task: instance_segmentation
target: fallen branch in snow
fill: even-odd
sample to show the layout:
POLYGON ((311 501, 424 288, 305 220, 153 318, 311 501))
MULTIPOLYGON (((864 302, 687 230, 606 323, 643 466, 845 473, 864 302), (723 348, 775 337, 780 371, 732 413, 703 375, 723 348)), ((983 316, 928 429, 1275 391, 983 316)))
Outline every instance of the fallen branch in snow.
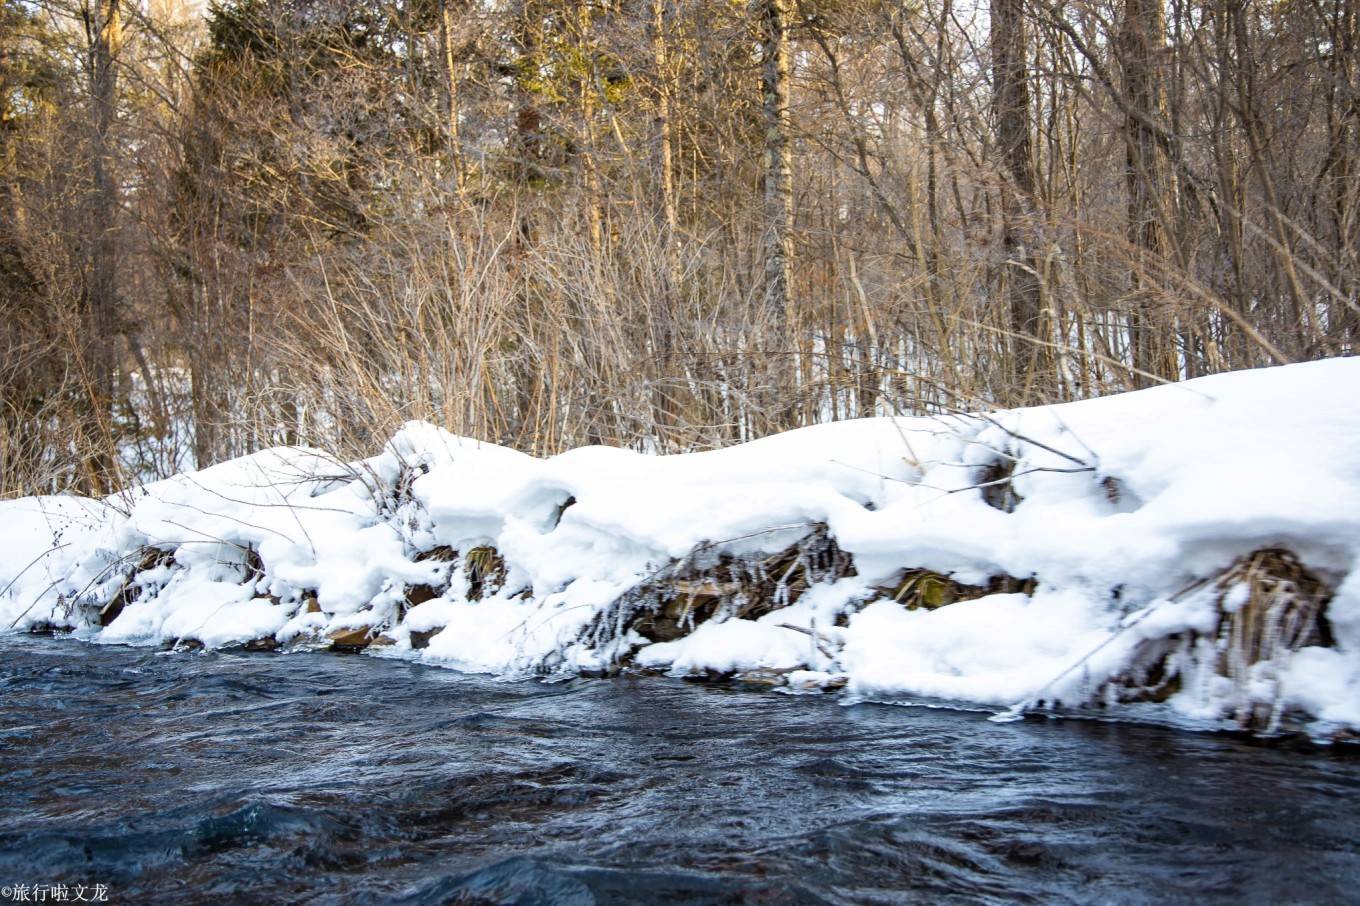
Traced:
POLYGON ((31 568, 51 554, 59 550, 69 547, 69 543, 61 543, 47 549, 34 558, 0 590, 0 598, 3 598, 28 571, 31 568))
POLYGON ((811 629, 786 623, 777 623, 777 627, 801 633, 810 636, 816 645, 819 651, 830 661, 834 661, 835 657, 835 652, 829 648, 824 643, 825 638, 811 629))
POLYGON ((1105 639, 1042 686, 1034 693, 1003 711, 993 715, 990 719, 995 722, 1009 722, 1023 718, 1028 711, 1044 700, 1044 696, 1062 680, 1077 670, 1082 668, 1097 654, 1126 633, 1141 623, 1164 606, 1178 601, 1212 582, 1213 578, 1202 578, 1193 581, 1171 596, 1148 607, 1133 620, 1125 622, 1105 639))
POLYGON ((1078 466, 1086 467, 1077 471, 1094 470, 1084 460, 1066 453, 1006 426, 990 415, 984 413, 980 413, 975 416, 981 419, 1005 433, 1014 439, 1051 453, 1059 457, 1067 460, 1078 466))
POLYGON ((1239 727, 1270 735, 1278 731, 1284 707, 1276 674, 1282 658, 1308 645, 1330 646, 1324 610, 1332 591, 1288 550, 1269 548, 1250 553, 1216 575, 1196 579, 1172 595, 1149 606, 1028 697, 991 718, 999 723, 1019 719, 1042 702, 1061 682, 1131 630, 1166 608, 1213 584, 1216 590, 1212 628, 1205 632, 1195 629, 1145 641, 1121 673, 1104 681, 1101 687, 1116 695, 1119 701, 1163 700, 1186 674, 1227 679, 1234 691, 1233 719, 1239 727), (1158 682, 1151 687, 1133 684, 1134 678, 1155 673, 1158 682), (1261 675, 1257 665, 1271 665, 1270 675, 1261 675))

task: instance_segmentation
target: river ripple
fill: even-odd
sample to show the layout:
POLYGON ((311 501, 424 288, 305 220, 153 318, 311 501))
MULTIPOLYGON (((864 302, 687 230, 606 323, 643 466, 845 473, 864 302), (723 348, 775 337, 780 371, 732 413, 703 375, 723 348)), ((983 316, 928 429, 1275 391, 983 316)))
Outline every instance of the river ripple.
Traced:
POLYGON ((1360 759, 1341 753, 1259 745, 1233 737, 1073 720, 996 724, 968 711, 839 704, 833 697, 760 694, 654 678, 509 683, 363 656, 164 653, 9 635, 0 640, 0 884, 107 884, 110 902, 685 903, 971 903, 1360 902, 1360 759))

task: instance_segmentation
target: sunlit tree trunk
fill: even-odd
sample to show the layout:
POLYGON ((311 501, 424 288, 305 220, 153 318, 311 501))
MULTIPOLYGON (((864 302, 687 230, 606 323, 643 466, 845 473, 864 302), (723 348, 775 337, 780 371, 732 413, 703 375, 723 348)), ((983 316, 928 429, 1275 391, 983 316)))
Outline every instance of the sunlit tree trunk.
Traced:
MULTIPOLYGON (((763 212, 764 302, 771 327, 770 333, 773 391, 788 393, 797 374, 790 335, 792 234, 793 222, 792 149, 790 131, 790 57, 787 0, 761 0, 758 8, 762 67, 762 105, 764 125, 764 201, 763 212)), ((794 415, 791 409, 784 413, 763 413, 779 427, 789 427, 794 415)))
POLYGON ((656 315, 653 319, 653 333, 657 349, 657 360, 652 391, 655 423, 664 443, 669 439, 680 440, 675 436, 683 417, 683 399, 688 397, 683 364, 678 358, 675 334, 680 287, 680 271, 678 257, 678 216, 674 171, 674 136, 671 118, 671 68, 666 33, 666 0, 651 0, 649 28, 650 47, 656 80, 654 134, 656 144, 655 163, 659 178, 663 224, 662 235, 665 276, 665 298, 656 300, 656 315))
POLYGON ((93 493, 106 493, 116 481, 112 415, 119 321, 117 304, 118 247, 116 229, 119 201, 112 130, 116 119, 117 63, 123 28, 119 0, 98 0, 97 4, 83 10, 88 50, 87 67, 91 105, 92 181, 88 275, 85 289, 87 344, 86 388, 89 410, 87 476, 93 493))
MULTIPOLYGON (((666 0, 651 0, 650 36, 652 56, 657 80, 655 119, 655 129, 657 144, 657 168, 659 172, 663 218, 668 235, 668 248, 672 248, 678 227, 678 219, 674 173, 674 141, 671 117, 671 83, 669 53, 666 38, 666 0)), ((673 255, 668 257, 668 266, 674 268, 673 255)))
POLYGON ((581 73, 578 81, 579 95, 579 124, 582 172, 585 188, 585 202, 588 237, 595 260, 599 261, 603 252, 603 193, 596 158, 596 117, 598 108, 590 0, 579 0, 576 10, 581 73))
POLYGON ((459 81, 454 40, 454 29, 450 0, 439 0, 439 25, 440 45, 444 82, 444 102, 445 136, 450 169, 456 194, 461 198, 465 191, 466 175, 459 132, 459 81))

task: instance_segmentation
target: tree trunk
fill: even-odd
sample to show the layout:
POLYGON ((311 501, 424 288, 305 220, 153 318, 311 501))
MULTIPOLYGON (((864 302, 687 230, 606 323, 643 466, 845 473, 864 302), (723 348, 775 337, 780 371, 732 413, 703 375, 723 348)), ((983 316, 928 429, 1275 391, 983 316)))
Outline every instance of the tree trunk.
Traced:
POLYGON ((1135 305, 1130 321, 1135 386, 1146 386, 1158 379, 1175 380, 1179 373, 1174 343, 1174 318, 1160 298, 1155 281, 1148 278, 1151 271, 1166 267, 1174 255, 1168 230, 1174 205, 1174 185, 1169 156, 1154 126, 1167 120, 1167 99, 1160 59, 1164 44, 1165 22, 1162 0, 1125 0, 1119 50, 1125 99, 1129 110, 1125 123, 1126 173, 1128 196, 1128 238, 1133 251, 1131 285, 1135 305))
POLYGON ((669 56, 665 35, 665 12, 666 0, 651 0, 650 40, 657 81, 655 123, 658 151, 657 168, 660 175, 663 215, 667 235, 668 267, 674 270, 673 247, 678 226, 678 220, 674 172, 674 144, 670 102, 671 93, 669 56))
POLYGON ((461 200, 464 196, 466 180, 459 130, 458 76, 454 43, 452 13, 449 0, 439 0, 439 31, 444 80, 444 116, 448 158, 455 191, 461 200))
MULTIPOLYGON (((792 252, 793 202, 790 125, 790 62, 787 0, 761 0, 759 8, 760 45, 762 64, 762 106, 765 129, 764 152, 764 228, 762 248, 764 263, 764 300, 771 329, 769 333, 773 366, 770 370, 772 396, 785 389, 792 389, 797 371, 793 361, 789 325, 792 310, 790 276, 792 252)), ((774 428, 792 427, 794 408, 786 403, 783 414, 766 407, 766 415, 773 414, 774 428)))
POLYGON ((112 413, 116 360, 115 340, 118 334, 116 217, 119 205, 112 132, 116 116, 117 59, 123 34, 119 0, 100 0, 95 8, 86 11, 86 30, 89 53, 88 69, 92 112, 92 185, 88 274, 85 291, 88 352, 86 381, 89 410, 86 442, 88 448, 86 472, 93 494, 108 493, 116 479, 112 413))
POLYGON ((594 262, 603 265, 603 194, 595 154, 596 137, 595 124, 597 105, 591 13, 589 0, 579 0, 577 7, 577 35, 582 62, 582 73, 579 83, 580 147, 582 170, 585 186, 585 201, 588 237, 594 262))
POLYGON ((660 180, 663 221, 662 236, 665 273, 665 296, 658 300, 653 325, 657 353, 652 392, 654 421, 663 451, 671 442, 679 442, 687 384, 683 363, 678 359, 675 332, 680 285, 680 271, 677 253, 678 219, 674 173, 674 139, 671 118, 671 73, 666 36, 666 0, 651 0, 649 34, 656 84, 654 128, 657 145, 656 166, 660 180))
POLYGON ((1047 366, 1049 359, 1043 337, 1041 288, 1034 256, 1026 239, 1033 233, 1033 225, 1025 222, 1035 200, 1036 178, 1032 148, 1031 108, 1028 77, 1028 45, 1022 0, 991 0, 991 24, 992 102, 998 148, 1004 162, 1008 178, 1001 187, 1003 242, 1006 259, 1004 282, 1007 290, 1011 354, 1006 372, 1009 384, 1000 396, 1006 405, 1024 405, 1038 402, 1045 392, 1051 392, 1047 366))

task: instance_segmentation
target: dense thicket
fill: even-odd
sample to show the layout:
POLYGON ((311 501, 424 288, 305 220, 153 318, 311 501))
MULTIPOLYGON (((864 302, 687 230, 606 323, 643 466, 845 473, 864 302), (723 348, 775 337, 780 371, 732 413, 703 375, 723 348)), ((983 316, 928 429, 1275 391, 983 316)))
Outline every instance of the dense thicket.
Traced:
POLYGON ((844 417, 1058 401, 1222 370, 1354 352, 1360 323, 1360 50, 1356 0, 990 0, 990 6, 943 0, 570 0, 216 1, 203 17, 168 0, 133 6, 122 0, 0 0, 0 492, 101 491, 275 443, 312 443, 347 454, 368 453, 386 432, 411 417, 538 453, 595 441, 671 451, 716 446, 800 424, 844 417))

